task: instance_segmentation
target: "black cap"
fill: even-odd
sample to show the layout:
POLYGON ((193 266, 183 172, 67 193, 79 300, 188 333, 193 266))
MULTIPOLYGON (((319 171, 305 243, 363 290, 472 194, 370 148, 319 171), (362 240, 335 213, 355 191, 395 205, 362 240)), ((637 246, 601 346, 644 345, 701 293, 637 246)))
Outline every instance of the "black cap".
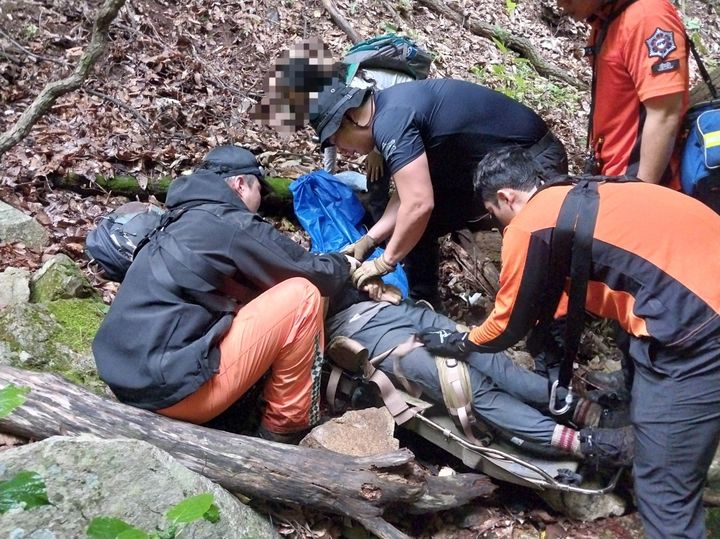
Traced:
POLYGON ((350 87, 337 78, 321 89, 314 103, 311 102, 310 123, 317 133, 321 147, 329 146, 328 139, 339 129, 344 115, 347 110, 361 106, 370 89, 350 87))
POLYGON ((230 145, 214 147, 206 156, 202 163, 198 166, 196 170, 207 170, 213 172, 223 178, 238 175, 252 175, 256 177, 260 183, 263 194, 268 194, 273 192, 272 188, 269 183, 265 180, 265 175, 256 158, 249 150, 238 146, 230 145))

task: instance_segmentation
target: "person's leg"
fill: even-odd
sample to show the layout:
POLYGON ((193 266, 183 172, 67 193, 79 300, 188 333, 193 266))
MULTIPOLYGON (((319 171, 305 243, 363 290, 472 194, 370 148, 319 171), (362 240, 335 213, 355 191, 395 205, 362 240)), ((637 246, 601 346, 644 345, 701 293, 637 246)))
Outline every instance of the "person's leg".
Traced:
POLYGON ((386 208, 389 198, 390 181, 391 175, 386 164, 384 163, 383 173, 380 178, 374 181, 367 179, 367 188, 368 192, 367 203, 367 209, 372 219, 373 223, 377 222, 383 214, 386 208))
MULTIPOLYGON (((704 515, 702 496, 707 471, 720 439, 720 349, 703 353, 714 353, 717 367, 698 376, 679 378, 660 374, 647 364, 636 363, 631 404, 631 415, 635 429, 635 450, 634 473, 637 504, 647 537, 654 539, 686 538, 697 539, 705 537, 704 515)), ((690 357, 673 357, 675 362, 690 362, 698 359, 697 355, 690 357)), ((633 347, 633 358, 638 348, 633 347)))
POLYGON ((278 284, 243 307, 236 316, 230 329, 220 344, 221 357, 219 371, 194 393, 173 406, 157 411, 163 415, 196 423, 205 423, 225 410, 242 395, 269 369, 271 374, 264 388, 266 406, 261 425, 271 432, 283 433, 301 431, 319 421, 320 370, 323 360, 322 351, 324 344, 321 297, 317 288, 304 278, 293 278, 278 284))
MULTIPOLYGON (((579 451, 579 442, 574 430, 560 425, 533 408, 499 389, 490 378, 471 366, 469 370, 473 395, 473 408, 479 417, 518 437, 546 447, 558 447, 568 452, 579 451)), ((456 324, 448 318, 428 310, 404 303, 399 306, 389 306, 381 310, 350 336, 368 348, 373 357, 405 342, 421 328, 431 326, 454 330, 456 324)), ((401 358, 385 360, 379 368, 395 379, 403 378, 419 386, 426 397, 435 402, 442 403, 443 399, 435 358, 422 346, 413 350, 401 358)))

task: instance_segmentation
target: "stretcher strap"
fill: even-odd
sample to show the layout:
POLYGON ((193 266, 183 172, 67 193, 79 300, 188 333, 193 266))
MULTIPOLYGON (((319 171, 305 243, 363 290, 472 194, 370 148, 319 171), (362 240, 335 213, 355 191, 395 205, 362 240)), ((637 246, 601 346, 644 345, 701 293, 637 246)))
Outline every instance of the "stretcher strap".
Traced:
POLYGON ((468 440, 477 445, 484 445, 475 436, 472 427, 477 423, 473 412, 472 403, 472 392, 467 365, 453 358, 436 357, 436 362, 444 403, 452 418, 459 424, 468 440))

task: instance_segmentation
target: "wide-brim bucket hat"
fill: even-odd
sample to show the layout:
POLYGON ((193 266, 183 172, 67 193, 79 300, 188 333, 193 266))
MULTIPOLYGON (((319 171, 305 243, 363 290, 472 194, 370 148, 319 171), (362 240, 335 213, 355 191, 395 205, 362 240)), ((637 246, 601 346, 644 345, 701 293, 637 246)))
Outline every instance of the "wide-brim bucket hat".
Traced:
POLYGON ((320 91, 317 98, 311 103, 310 122, 318 137, 321 147, 330 145, 329 138, 336 133, 340 126, 345 113, 350 109, 361 106, 367 94, 370 90, 366 88, 355 88, 348 85, 336 78, 332 84, 324 86, 320 91))

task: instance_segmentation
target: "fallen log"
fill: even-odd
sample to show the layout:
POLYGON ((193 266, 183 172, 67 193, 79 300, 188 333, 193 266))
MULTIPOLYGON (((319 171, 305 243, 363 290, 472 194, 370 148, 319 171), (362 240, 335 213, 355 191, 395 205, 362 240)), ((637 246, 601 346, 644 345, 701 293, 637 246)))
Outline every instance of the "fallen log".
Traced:
POLYGON ((411 512, 437 511, 454 507, 476 497, 489 495, 495 488, 487 477, 473 474, 453 479, 464 492, 448 495, 451 481, 444 485, 435 477, 430 485, 414 471, 413 454, 405 449, 381 455, 357 458, 322 450, 285 445, 219 431, 174 420, 101 397, 56 375, 0 366, 0 387, 11 384, 30 388, 26 402, 0 421, 0 432, 33 439, 42 439, 56 435, 71 436, 89 434, 104 438, 120 437, 144 440, 168 452, 188 468, 207 477, 232 492, 248 496, 296 504, 348 516, 355 519, 380 538, 396 539, 408 537, 382 518, 385 508, 401 508, 411 512))

